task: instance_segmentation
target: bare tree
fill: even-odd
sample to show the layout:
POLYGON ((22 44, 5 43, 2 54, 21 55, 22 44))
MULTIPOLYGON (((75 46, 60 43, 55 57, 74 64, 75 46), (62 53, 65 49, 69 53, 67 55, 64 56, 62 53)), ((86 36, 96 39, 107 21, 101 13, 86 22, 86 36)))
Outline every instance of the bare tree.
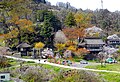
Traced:
POLYGON ((105 59, 106 61, 107 55, 105 52, 99 52, 97 56, 97 58, 98 58, 100 62, 102 67, 105 66, 106 66, 105 59))

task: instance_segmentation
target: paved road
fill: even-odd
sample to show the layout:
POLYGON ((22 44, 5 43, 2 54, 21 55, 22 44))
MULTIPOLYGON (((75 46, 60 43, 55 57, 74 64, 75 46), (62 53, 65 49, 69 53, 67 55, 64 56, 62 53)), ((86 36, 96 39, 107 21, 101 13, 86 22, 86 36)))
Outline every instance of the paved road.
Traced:
POLYGON ((100 65, 100 63, 90 62, 87 64, 85 64, 75 63, 70 66, 75 67, 83 68, 87 66, 96 65, 100 65))
POLYGON ((44 62, 46 61, 42 59, 40 61, 36 59, 30 59, 18 58, 10 56, 5 56, 8 58, 12 58, 16 60, 29 61, 34 61, 36 63, 46 64, 59 67, 73 69, 82 70, 93 71, 100 72, 104 72, 115 73, 119 73, 120 75, 120 72, 116 71, 113 71, 103 70, 91 69, 79 67, 75 66, 77 67, 70 66, 66 66, 53 63, 47 62, 48 61, 44 62))

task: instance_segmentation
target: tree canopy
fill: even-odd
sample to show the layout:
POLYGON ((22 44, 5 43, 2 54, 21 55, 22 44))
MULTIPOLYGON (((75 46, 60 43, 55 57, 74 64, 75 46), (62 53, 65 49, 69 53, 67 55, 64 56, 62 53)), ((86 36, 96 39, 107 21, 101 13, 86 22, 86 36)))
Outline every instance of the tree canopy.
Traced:
POLYGON ((65 22, 65 25, 69 27, 75 26, 76 24, 74 16, 75 15, 71 12, 67 14, 69 15, 66 16, 65 22))

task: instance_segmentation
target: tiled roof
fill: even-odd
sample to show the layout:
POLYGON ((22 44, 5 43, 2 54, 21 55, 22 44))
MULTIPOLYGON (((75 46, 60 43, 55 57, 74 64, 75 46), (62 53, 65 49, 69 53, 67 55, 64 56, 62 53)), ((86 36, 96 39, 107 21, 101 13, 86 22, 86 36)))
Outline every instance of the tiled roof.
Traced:
POLYGON ((105 44, 102 39, 85 39, 86 44, 105 44))
POLYGON ((86 29, 84 30, 87 32, 91 32, 89 31, 96 32, 102 32, 103 30, 101 28, 94 26, 86 29))
POLYGON ((32 46, 26 43, 22 43, 18 45, 17 48, 27 48, 32 46))
POLYGON ((118 34, 114 34, 107 37, 107 39, 108 39, 111 40, 109 39, 119 40, 120 38, 118 34))

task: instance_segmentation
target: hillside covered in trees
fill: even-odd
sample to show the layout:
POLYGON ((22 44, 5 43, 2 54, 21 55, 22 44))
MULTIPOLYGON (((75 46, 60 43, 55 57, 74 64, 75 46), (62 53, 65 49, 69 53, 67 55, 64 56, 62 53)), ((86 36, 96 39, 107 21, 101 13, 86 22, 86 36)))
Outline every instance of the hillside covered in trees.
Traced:
POLYGON ((108 11, 110 10, 104 9, 96 9, 95 11, 89 10, 76 9, 75 7, 71 6, 69 2, 66 3, 60 2, 57 3, 56 6, 51 5, 51 3, 47 1, 43 0, 16 0, 1 0, 0 3, 0 32, 1 36, 4 36, 4 40, 9 47, 13 48, 17 45, 23 42, 26 42, 32 44, 33 46, 35 42, 42 42, 48 45, 45 46, 53 46, 53 42, 54 34, 59 30, 63 30, 63 31, 65 34, 66 35, 73 30, 78 34, 76 34, 73 32, 72 36, 68 35, 68 38, 72 39, 76 39, 78 37, 84 37, 84 29, 89 27, 96 26, 101 27, 99 28, 103 29, 105 34, 108 35, 115 33, 118 33, 120 30, 120 13, 119 11, 113 12, 108 11))

